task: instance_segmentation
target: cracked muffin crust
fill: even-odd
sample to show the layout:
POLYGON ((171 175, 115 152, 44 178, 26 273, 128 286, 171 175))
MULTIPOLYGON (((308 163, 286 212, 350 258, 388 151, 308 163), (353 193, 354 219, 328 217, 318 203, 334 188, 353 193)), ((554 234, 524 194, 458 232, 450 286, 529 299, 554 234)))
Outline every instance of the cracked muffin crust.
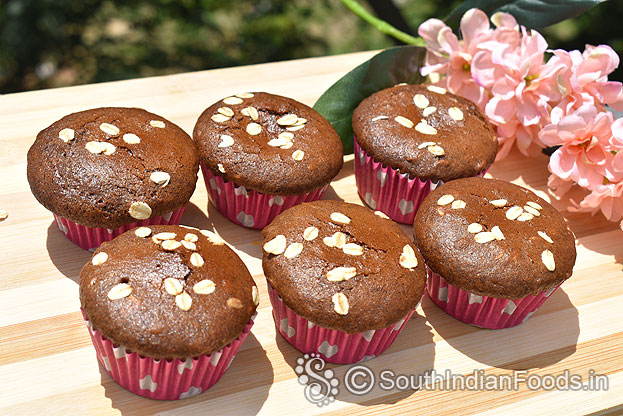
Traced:
POLYGON ((423 202, 415 217, 414 238, 429 268, 452 285, 478 295, 509 299, 518 299, 554 288, 571 276, 576 257, 575 239, 563 216, 547 202, 529 190, 505 181, 480 178, 466 178, 449 182, 434 190, 423 202))
POLYGON ((64 117, 39 133, 28 153, 27 175, 33 195, 47 209, 60 216, 87 227, 99 227, 113 229, 133 222, 168 213, 185 205, 193 193, 197 179, 199 156, 193 141, 180 127, 161 117, 138 108, 110 108, 93 109, 71 114, 64 117))
POLYGON ((401 172, 424 180, 428 179, 434 182, 474 176, 485 170, 494 162, 498 147, 497 137, 491 125, 473 102, 450 93, 442 88, 431 86, 401 84, 378 92, 363 100, 353 113, 353 129, 356 140, 364 151, 375 160, 401 172))
POLYGON ((109 242, 103 243, 81 271, 79 280, 81 305, 85 315, 92 326, 113 342, 141 355, 156 358, 182 358, 206 355, 219 350, 239 336, 254 313, 259 302, 257 287, 243 262, 219 236, 209 231, 177 226, 149 226, 131 230, 109 242))
POLYGON ((216 102, 202 113, 195 126, 193 136, 203 162, 214 174, 245 188, 271 195, 292 195, 310 192, 328 184, 339 172, 343 163, 343 147, 338 135, 328 121, 313 109, 292 99, 262 92, 236 94, 216 102))
POLYGON ((288 307, 311 322, 326 328, 340 330, 351 334, 384 328, 396 323, 414 309, 421 298, 426 283, 426 274, 422 258, 415 246, 396 224, 383 214, 358 205, 336 201, 327 200, 301 204, 285 211, 263 230, 264 241, 263 268, 267 279, 288 307))

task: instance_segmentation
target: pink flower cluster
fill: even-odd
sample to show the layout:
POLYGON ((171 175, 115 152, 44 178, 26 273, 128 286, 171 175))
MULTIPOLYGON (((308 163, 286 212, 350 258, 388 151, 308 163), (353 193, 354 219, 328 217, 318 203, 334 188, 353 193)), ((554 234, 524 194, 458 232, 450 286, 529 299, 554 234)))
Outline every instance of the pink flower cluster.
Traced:
POLYGON ((428 51, 422 74, 429 77, 434 83, 475 102, 483 111, 497 130, 500 143, 499 159, 506 156, 514 144, 524 155, 536 155, 546 146, 559 146, 550 159, 549 168, 551 175, 547 184, 559 194, 563 194, 575 184, 587 189, 590 193, 573 209, 595 213, 600 210, 609 220, 616 221, 623 219, 623 120, 615 120, 607 105, 619 111, 623 110, 623 84, 608 80, 608 75, 619 66, 619 57, 608 45, 586 46, 585 51, 548 50, 548 44, 540 33, 518 25, 513 16, 505 13, 495 13, 491 18, 492 28, 485 13, 477 9, 471 9, 464 14, 460 24, 461 40, 439 19, 430 19, 419 26, 419 34, 426 41, 428 51), (552 56, 546 61, 546 53, 552 56))

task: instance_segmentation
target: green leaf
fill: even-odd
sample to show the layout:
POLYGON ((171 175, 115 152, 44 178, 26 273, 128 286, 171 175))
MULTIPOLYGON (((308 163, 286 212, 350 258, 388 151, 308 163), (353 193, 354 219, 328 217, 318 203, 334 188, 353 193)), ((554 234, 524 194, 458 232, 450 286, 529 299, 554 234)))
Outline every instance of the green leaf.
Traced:
POLYGON ((448 25, 455 28, 459 26, 460 19, 466 11, 473 8, 477 8, 482 10, 490 16, 497 12, 506 12, 512 14, 517 20, 520 25, 523 25, 530 29, 540 29, 578 15, 584 12, 594 6, 607 0, 466 0, 455 9, 451 13, 445 20, 448 25))
POLYGON ((424 78, 419 74, 427 49, 416 46, 401 46, 384 50, 348 73, 325 91, 315 104, 313 108, 329 121, 338 133, 343 143, 345 154, 353 153, 353 141, 352 118, 353 111, 363 99, 378 91, 404 82, 413 84, 422 82, 424 78))

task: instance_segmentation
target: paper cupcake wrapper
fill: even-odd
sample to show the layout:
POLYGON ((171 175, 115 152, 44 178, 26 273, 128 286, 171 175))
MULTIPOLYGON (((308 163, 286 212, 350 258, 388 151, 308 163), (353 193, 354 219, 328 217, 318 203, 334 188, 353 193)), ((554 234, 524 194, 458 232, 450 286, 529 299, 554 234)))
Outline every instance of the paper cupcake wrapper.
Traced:
POLYGON ((309 193, 297 195, 275 196, 252 190, 248 190, 243 186, 236 185, 220 176, 214 175, 201 160, 201 168, 210 200, 219 212, 231 221, 239 225, 251 228, 262 229, 267 225, 281 212, 300 203, 318 200, 322 198, 329 184, 309 193))
POLYGON ((508 299, 483 296, 474 294, 449 284, 441 277, 427 268, 428 279, 427 284, 427 291, 432 301, 441 309, 451 316, 463 322, 479 327, 491 329, 498 329, 516 326, 526 321, 547 299, 559 286, 535 295, 529 295, 520 299, 508 299))
POLYGON ((402 319, 393 325, 383 329, 366 331, 361 333, 352 334, 319 326, 297 314, 284 304, 276 290, 268 283, 269 296, 273 309, 273 316, 277 330, 288 342, 303 353, 316 353, 327 362, 346 364, 365 361, 376 357, 385 351, 395 340, 415 311, 416 307, 402 319))
POLYGON ((179 225, 182 216, 187 206, 184 206, 179 209, 161 216, 156 216, 143 220, 124 225, 116 229, 86 227, 54 214, 55 219, 58 226, 62 233, 70 240, 82 248, 91 251, 95 251, 101 243, 111 240, 117 236, 129 230, 140 226, 161 225, 179 225))
MULTIPOLYGON (((381 211, 395 221, 407 224, 413 224, 416 212, 424 198, 437 187, 443 184, 443 181, 422 180, 416 177, 413 178, 375 160, 360 147, 356 139, 354 139, 355 165, 355 176, 358 193, 368 206, 375 210, 381 211)), ((476 176, 482 176, 487 172, 485 170, 476 176)))
POLYGON ((207 390, 219 380, 227 370, 254 323, 252 317, 245 327, 240 336, 217 352, 195 358, 180 359, 176 358, 171 360, 143 357, 136 353, 127 351, 124 346, 116 346, 91 325, 89 321, 85 320, 90 335, 97 354, 98 360, 114 380, 124 388, 138 395, 157 400, 174 400, 183 399, 195 396, 207 390))

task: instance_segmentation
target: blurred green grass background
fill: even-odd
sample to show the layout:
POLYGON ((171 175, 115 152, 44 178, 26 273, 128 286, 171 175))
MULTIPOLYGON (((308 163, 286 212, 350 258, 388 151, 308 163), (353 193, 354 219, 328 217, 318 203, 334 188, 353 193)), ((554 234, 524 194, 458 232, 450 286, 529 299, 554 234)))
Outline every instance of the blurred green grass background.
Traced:
MULTIPOLYGON (((397 44, 394 40, 383 35, 351 13, 337 0, 157 0, 153 1, 85 0, 0 0, 0 93, 4 93, 183 72, 385 48, 397 44)), ((610 0, 573 19, 562 22, 543 31, 551 48, 583 49, 585 44, 608 44, 623 56, 623 38, 620 21, 623 16, 623 0, 610 0)), ((394 0, 393 4, 400 13, 402 22, 415 34, 420 23, 430 17, 444 18, 461 0, 394 0)), ((623 72, 620 68, 611 78, 623 81, 623 72)))

